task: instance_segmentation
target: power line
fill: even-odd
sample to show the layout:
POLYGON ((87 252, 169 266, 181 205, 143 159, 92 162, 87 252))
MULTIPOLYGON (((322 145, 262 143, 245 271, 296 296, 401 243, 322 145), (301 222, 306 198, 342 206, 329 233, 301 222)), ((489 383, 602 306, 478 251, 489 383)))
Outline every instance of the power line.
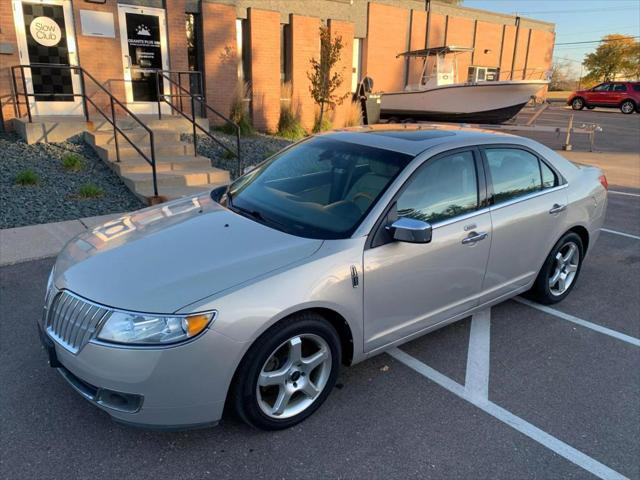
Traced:
POLYGON ((567 10, 551 10, 529 11, 518 11, 516 15, 547 14, 578 14, 602 12, 623 11, 638 11, 638 8, 626 7, 616 7, 612 8, 585 9, 575 10, 577 9, 567 10))
POLYGON ((640 36, 625 36, 624 38, 604 39, 588 41, 570 42, 556 43, 555 46, 564 45, 577 45, 581 44, 602 43, 607 43, 615 41, 623 41, 631 39, 635 39, 640 38, 640 36))

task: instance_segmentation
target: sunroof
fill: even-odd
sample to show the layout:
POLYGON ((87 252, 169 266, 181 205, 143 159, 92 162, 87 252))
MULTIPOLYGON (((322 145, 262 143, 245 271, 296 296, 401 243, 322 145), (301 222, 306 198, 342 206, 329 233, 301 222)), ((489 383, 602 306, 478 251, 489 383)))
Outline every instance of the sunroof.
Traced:
POLYGON ((419 130, 399 130, 377 131, 369 132, 372 134, 413 141, 421 141, 443 137, 456 135, 453 132, 433 129, 421 129, 419 130))

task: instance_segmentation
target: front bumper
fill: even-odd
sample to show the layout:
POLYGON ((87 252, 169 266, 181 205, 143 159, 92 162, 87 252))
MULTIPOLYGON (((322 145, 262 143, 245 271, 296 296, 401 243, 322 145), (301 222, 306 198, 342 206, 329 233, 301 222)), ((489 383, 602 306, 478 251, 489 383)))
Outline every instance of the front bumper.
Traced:
POLYGON ((51 342, 55 351, 55 358, 59 363, 58 370, 71 386, 86 399, 108 413, 117 421, 147 428, 178 429, 194 428, 216 424, 222 416, 227 393, 236 368, 245 350, 245 344, 233 340, 213 330, 208 330, 194 340, 173 346, 158 348, 148 348, 117 346, 91 341, 75 355, 43 333, 43 340, 51 342))

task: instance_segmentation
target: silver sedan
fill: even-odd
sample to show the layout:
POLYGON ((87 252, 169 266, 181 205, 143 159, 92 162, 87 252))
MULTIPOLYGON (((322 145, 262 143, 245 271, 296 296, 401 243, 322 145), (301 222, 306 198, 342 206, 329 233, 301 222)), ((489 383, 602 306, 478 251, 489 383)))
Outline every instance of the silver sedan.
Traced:
POLYGON ((38 325, 50 362, 79 393, 121 422, 159 428, 187 428, 218 423, 226 405, 253 427, 279 430, 297 424, 318 409, 332 390, 341 365, 351 365, 523 292, 546 305, 563 300, 576 285, 584 259, 596 240, 605 215, 607 182, 599 169, 574 165, 543 145, 527 139, 471 129, 428 127, 348 130, 312 137, 281 151, 222 190, 185 198, 130 214, 76 237, 60 254, 49 279, 44 314, 38 325))

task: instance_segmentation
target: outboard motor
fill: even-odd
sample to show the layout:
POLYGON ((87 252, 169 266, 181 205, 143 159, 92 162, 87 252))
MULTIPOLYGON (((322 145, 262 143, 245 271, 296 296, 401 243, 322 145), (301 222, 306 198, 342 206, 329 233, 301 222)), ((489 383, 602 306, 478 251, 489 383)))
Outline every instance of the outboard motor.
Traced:
POLYGON ((381 95, 372 93, 374 83, 371 77, 365 76, 360 83, 355 95, 361 106, 363 123, 365 125, 369 125, 378 123, 380 119, 381 95))

